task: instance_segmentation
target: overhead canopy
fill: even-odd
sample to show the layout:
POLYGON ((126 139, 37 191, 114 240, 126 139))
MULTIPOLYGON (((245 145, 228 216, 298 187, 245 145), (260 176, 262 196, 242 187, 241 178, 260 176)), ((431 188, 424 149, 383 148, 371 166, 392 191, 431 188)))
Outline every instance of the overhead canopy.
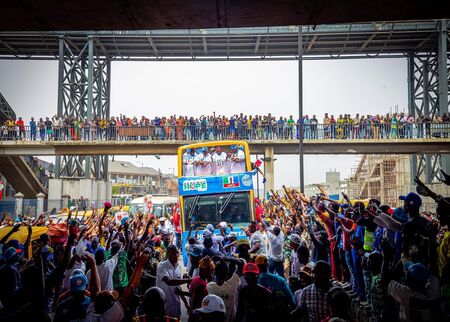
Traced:
MULTIPOLYGON (((113 60, 194 60, 210 59, 214 60, 279 59, 295 59, 298 54, 299 27, 293 26, 277 27, 230 28, 198 29, 109 31, 33 32, 0 32, 0 59, 57 59, 59 55, 59 40, 64 38, 64 51, 78 56, 83 50, 86 55, 86 43, 89 36, 93 38, 94 53, 98 57, 107 57, 113 60)), ((441 21, 433 21, 414 22, 356 23, 350 24, 307 26, 302 27, 304 57, 315 59, 325 58, 364 57, 377 57, 425 53, 437 47, 437 37, 441 27, 441 21)))
POLYGON ((27 0, 23 1, 6 1, 0 8, 0 30, 6 31, 45 30, 123 30, 150 29, 248 27, 294 25, 310 25, 349 22, 409 20, 436 19, 450 17, 450 6, 447 0, 373 0, 369 1, 353 0, 340 1, 314 0, 229 0, 206 1, 192 0, 94 0, 63 1, 49 0, 27 0))

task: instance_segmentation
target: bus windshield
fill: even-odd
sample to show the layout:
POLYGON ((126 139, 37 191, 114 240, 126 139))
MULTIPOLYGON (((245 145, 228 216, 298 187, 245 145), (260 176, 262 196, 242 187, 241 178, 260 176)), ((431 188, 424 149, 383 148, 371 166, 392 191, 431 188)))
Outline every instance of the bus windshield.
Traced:
POLYGON ((238 192, 240 193, 228 194, 217 194, 209 195, 189 196, 184 198, 185 227, 190 227, 191 220, 198 226, 204 227, 208 224, 212 224, 215 228, 219 222, 224 221, 233 225, 245 223, 249 223, 251 221, 250 198, 249 192, 238 192), (190 218, 186 215, 191 212, 192 205, 195 207, 190 218))

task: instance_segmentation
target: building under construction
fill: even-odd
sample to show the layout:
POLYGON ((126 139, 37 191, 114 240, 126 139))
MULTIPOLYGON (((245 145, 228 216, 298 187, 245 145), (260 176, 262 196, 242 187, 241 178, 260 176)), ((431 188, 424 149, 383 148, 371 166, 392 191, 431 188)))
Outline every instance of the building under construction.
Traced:
POLYGON ((348 194, 351 199, 364 199, 373 198, 380 199, 383 204, 388 204, 392 206, 400 206, 401 202, 399 196, 411 190, 410 156, 404 155, 363 155, 357 166, 352 170, 352 174, 347 180, 347 184, 348 194))

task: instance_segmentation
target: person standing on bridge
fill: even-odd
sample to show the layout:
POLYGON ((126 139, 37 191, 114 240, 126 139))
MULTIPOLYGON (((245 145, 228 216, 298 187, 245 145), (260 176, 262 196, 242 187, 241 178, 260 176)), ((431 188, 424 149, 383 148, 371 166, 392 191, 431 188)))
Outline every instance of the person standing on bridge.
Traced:
POLYGON ((23 117, 19 117, 19 118, 16 122, 16 126, 18 127, 19 133, 18 138, 22 140, 26 139, 25 138, 25 129, 24 122, 22 118, 23 117))
POLYGON ((37 124, 37 128, 38 126, 41 141, 44 141, 45 139, 45 125, 43 119, 44 118, 39 118, 39 120, 37 124))
POLYGON ((35 141, 36 139, 36 129, 37 125, 35 119, 34 121, 34 117, 31 117, 31 119, 29 123, 30 129, 30 140, 35 141))

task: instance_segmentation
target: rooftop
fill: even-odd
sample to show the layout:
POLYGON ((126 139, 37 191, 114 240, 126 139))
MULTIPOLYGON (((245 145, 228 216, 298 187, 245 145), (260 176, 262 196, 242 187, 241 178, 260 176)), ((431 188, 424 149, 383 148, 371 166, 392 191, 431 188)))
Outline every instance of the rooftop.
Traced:
POLYGON ((157 176, 159 175, 159 171, 153 168, 149 167, 139 167, 130 162, 124 161, 115 161, 109 160, 108 165, 108 172, 111 174, 119 174, 138 175, 157 176))

